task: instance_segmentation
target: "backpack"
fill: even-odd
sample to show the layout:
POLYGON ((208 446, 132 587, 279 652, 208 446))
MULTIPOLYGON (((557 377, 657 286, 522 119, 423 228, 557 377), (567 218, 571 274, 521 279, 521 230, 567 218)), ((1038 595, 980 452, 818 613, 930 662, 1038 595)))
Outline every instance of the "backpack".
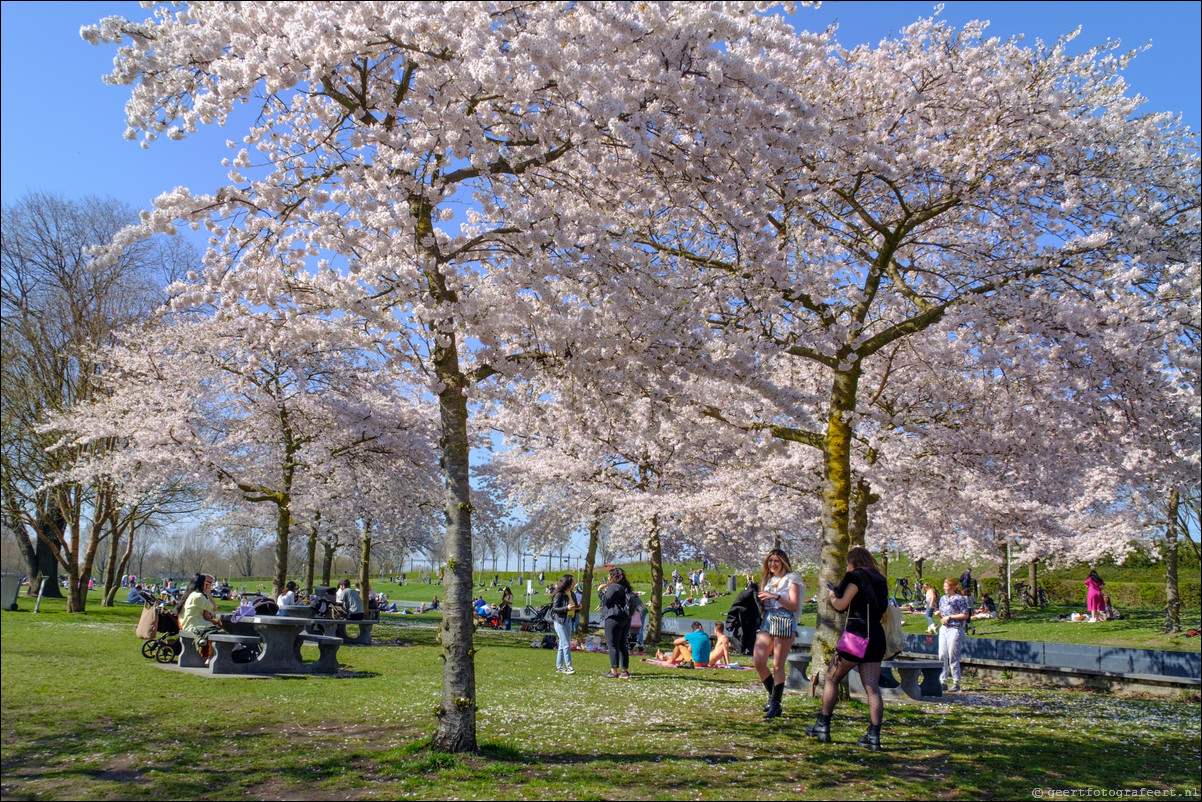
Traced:
POLYGON ((251 602, 254 608, 255 615, 264 616, 273 616, 279 614, 279 607, 277 603, 268 597, 257 597, 251 602))
POLYGON ((626 590, 625 595, 625 609, 628 617, 633 617, 634 613, 640 608, 641 604, 640 598, 636 593, 631 590, 626 590))
POLYGON ((558 649, 558 638, 554 635, 548 634, 543 636, 541 647, 545 649, 558 649))

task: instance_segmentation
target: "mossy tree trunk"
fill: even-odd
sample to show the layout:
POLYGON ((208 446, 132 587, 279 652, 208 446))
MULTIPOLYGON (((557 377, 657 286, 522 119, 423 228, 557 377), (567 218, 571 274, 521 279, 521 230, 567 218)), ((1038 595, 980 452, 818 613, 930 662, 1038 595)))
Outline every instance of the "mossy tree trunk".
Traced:
POLYGON ((661 634, 663 589, 663 578, 662 549, 657 517, 652 519, 651 528, 648 538, 648 555, 650 564, 651 580, 651 597, 648 606, 648 613, 644 622, 645 632, 644 643, 658 644, 661 634))
MULTIPOLYGON (((835 373, 830 401, 823 453, 823 490, 821 512, 821 545, 818 586, 836 585, 846 571, 846 558, 849 547, 849 509, 852 481, 851 463, 852 433, 850 422, 855 406, 857 388, 860 374, 858 367, 835 373)), ((815 632, 811 649, 811 672, 824 677, 846 618, 832 607, 826 594, 819 592, 815 632)))
POLYGON ((1180 600, 1178 582, 1178 519, 1180 503, 1180 493, 1175 488, 1169 492, 1168 501, 1165 553, 1166 617, 1162 632, 1169 633, 1177 633, 1181 632, 1180 615, 1180 600))
POLYGON ((599 512, 595 509, 589 523, 589 540, 585 560, 584 572, 581 579, 582 585, 582 603, 580 608, 577 612, 577 625, 580 632, 588 633, 589 612, 593 605, 592 601, 593 595, 594 571, 599 538, 601 521, 599 512))

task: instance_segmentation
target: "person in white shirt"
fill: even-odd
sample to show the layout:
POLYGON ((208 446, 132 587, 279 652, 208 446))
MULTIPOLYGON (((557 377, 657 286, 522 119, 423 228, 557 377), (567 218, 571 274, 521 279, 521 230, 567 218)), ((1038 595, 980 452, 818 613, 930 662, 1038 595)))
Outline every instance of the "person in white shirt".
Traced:
POLYGON ((298 586, 295 581, 288 581, 286 585, 286 592, 278 597, 277 603, 282 613, 287 606, 295 606, 298 602, 297 594, 298 586))

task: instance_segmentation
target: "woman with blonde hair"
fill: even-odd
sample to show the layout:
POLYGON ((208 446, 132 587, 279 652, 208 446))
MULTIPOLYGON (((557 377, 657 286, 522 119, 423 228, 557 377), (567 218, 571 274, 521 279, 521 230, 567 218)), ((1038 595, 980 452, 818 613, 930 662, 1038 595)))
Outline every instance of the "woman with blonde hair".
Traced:
POLYGON ((928 623, 927 634, 936 634, 937 630, 937 626, 933 618, 937 605, 937 594, 935 588, 928 582, 924 582, 922 586, 924 595, 925 607, 924 613, 928 623))
POLYGON ((786 677, 787 659, 797 633, 797 621, 804 593, 804 587, 800 575, 792 571, 788 557, 782 549, 771 549, 763 562, 761 589, 757 596, 764 608, 764 614, 754 645, 754 665, 768 694, 768 703, 764 711, 764 720, 770 720, 782 714, 781 704, 786 677), (769 654, 773 657, 772 669, 767 668, 769 654))
POLYGON ((971 618, 970 607, 959 582, 951 577, 947 577, 944 582, 945 595, 939 599, 939 612, 941 623, 939 638, 939 658, 942 664, 940 680, 944 689, 948 689, 949 678, 952 692, 960 692, 961 672, 960 659, 965 622, 971 618))
POLYGON ((838 586, 828 586, 829 603, 835 610, 848 613, 844 636, 840 638, 835 657, 826 672, 821 712, 816 723, 806 728, 805 733, 823 742, 830 742, 830 721, 838 700, 838 688, 844 677, 854 668, 858 667, 861 681, 868 699, 869 723, 868 732, 857 741, 860 745, 875 751, 880 751, 880 732, 883 716, 883 700, 879 685, 881 665, 885 650, 885 633, 880 621, 886 610, 888 592, 886 582, 870 552, 859 546, 849 549, 847 556, 847 571, 838 586))

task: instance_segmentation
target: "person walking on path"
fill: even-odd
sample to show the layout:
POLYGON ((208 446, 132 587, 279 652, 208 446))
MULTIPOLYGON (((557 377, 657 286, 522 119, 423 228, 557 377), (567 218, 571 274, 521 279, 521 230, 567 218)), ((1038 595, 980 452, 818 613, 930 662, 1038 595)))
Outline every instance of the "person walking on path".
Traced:
POLYGON ((575 602, 572 592, 574 577, 566 573, 555 585, 552 592, 550 616, 558 639, 555 671, 567 674, 574 674, 570 648, 570 631, 569 618, 574 614, 575 602))
POLYGON ((1089 613, 1089 622, 1097 622, 1100 618, 1104 619, 1106 607, 1103 591, 1105 584, 1096 570, 1091 570, 1085 582, 1087 589, 1087 609, 1089 613))
POLYGON ((962 589, 954 578, 948 577, 944 581, 945 595, 939 599, 939 613, 941 620, 939 639, 939 658, 942 664, 940 680, 944 689, 949 689, 953 692, 960 692, 961 673, 960 660, 965 623, 971 616, 969 602, 962 593, 962 589))
POLYGON ((888 592, 885 579, 871 554, 864 547, 856 546, 848 550, 845 575, 837 586, 828 587, 829 602, 836 611, 848 611, 846 633, 867 641, 863 645, 863 654, 857 654, 850 650, 852 645, 841 637, 835 658, 826 672, 821 711, 814 725, 805 728, 805 733, 823 742, 830 742, 830 721, 838 701, 838 690, 842 681, 850 671, 858 666, 861 681, 868 699, 869 725, 867 732, 857 743, 873 751, 880 751, 880 731, 883 719, 883 700, 879 685, 880 669, 886 646, 885 635, 881 620, 886 608, 888 592))
POLYGON ((759 628, 754 647, 754 666, 768 694, 768 702, 764 712, 764 720, 770 720, 782 714, 781 704, 786 677, 787 657, 797 634, 797 617, 804 595, 804 587, 800 575, 792 571, 788 557, 782 549, 772 549, 765 558, 762 570, 761 590, 757 595, 764 608, 764 616, 759 628), (772 669, 767 668, 770 654, 773 659, 772 669))
POLYGON ((602 676, 606 678, 617 678, 630 679, 629 666, 629 648, 628 639, 631 621, 630 611, 637 602, 637 597, 622 568, 614 567, 609 570, 608 581, 600 586, 598 592, 601 602, 601 615, 610 657, 610 671, 602 676))

